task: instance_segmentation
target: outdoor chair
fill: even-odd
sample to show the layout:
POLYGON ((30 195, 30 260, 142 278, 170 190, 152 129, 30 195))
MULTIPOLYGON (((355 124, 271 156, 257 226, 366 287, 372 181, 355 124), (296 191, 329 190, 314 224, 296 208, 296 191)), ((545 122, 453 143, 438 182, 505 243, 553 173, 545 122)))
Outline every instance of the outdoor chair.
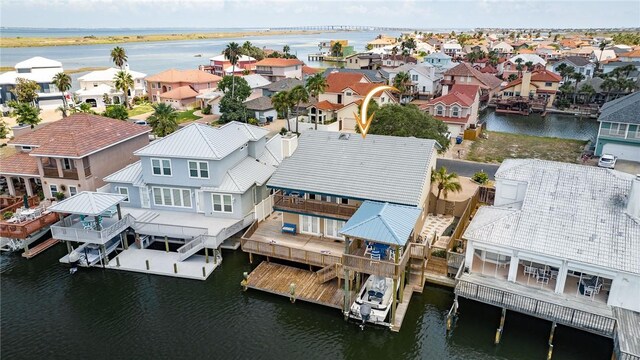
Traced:
POLYGON ((537 276, 538 272, 538 269, 532 266, 525 266, 524 269, 524 275, 535 276, 537 276))
POLYGON ((545 276, 546 275, 537 274, 536 277, 536 282, 539 283, 544 284, 542 285, 547 285, 549 281, 549 277, 545 276))
POLYGON ((372 260, 381 260, 381 254, 379 250, 377 249, 373 249, 371 252, 370 256, 372 260))
POLYGON ((584 287, 584 296, 593 297, 596 293, 596 288, 595 288, 591 286, 586 286, 588 287, 584 287))
POLYGON ((374 248, 372 243, 368 242, 367 241, 364 254, 367 255, 368 255, 372 252, 374 248))

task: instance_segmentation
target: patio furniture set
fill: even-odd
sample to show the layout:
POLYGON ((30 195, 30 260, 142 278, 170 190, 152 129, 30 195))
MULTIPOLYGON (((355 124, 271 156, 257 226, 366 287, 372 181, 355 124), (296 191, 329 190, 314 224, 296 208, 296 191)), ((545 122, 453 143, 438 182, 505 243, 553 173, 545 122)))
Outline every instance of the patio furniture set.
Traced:
POLYGON ((45 203, 41 203, 40 205, 34 208, 18 208, 11 218, 5 221, 9 222, 7 223, 18 224, 34 220, 38 218, 43 215, 47 215, 51 211, 48 211, 45 203))
POLYGON ((550 267, 546 266, 543 268, 533 266, 529 266, 525 265, 523 270, 524 274, 530 277, 535 277, 536 282, 544 285, 548 284, 550 279, 557 279, 558 274, 558 270, 552 270, 550 267))
POLYGON ((395 259, 395 250, 388 245, 370 242, 366 242, 366 246, 364 254, 365 256, 369 256, 373 260, 391 260, 391 261, 395 259))

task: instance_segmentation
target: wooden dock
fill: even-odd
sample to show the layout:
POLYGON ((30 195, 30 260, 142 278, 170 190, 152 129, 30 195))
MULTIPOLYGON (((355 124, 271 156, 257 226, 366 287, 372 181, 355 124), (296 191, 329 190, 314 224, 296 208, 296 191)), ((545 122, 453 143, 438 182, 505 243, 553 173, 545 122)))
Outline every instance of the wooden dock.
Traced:
POLYGON ((46 240, 37 245, 30 249, 24 252, 23 252, 22 256, 28 259, 32 258, 58 243, 60 241, 57 239, 50 238, 46 240))
POLYGON ((396 310, 395 318, 393 323, 390 328, 393 332, 399 332, 410 303, 412 295, 414 291, 413 286, 408 286, 404 288, 403 296, 403 301, 398 304, 396 310))
POLYGON ((318 282, 316 273, 311 271, 284 265, 262 261, 249 275, 247 281, 247 287, 290 298, 290 285, 295 283, 295 299, 331 307, 342 310, 344 302, 344 291, 339 287, 336 279, 321 284, 318 282))

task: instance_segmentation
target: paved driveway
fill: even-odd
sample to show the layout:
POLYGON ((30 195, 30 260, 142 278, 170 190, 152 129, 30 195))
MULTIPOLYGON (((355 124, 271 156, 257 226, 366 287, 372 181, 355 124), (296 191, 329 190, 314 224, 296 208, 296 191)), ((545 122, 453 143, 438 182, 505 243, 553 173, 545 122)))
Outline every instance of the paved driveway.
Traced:
POLYGON ((618 160, 616 163, 615 170, 621 171, 626 173, 633 174, 633 175, 640 174, 640 162, 635 162, 627 160, 618 160))

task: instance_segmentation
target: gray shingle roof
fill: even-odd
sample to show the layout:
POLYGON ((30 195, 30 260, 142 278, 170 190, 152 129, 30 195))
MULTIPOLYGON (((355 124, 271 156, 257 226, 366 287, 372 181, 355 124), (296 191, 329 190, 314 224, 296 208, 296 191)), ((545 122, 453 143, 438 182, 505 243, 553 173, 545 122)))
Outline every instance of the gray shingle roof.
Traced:
POLYGON ((527 189, 523 202, 499 207, 491 206, 481 207, 464 234, 465 238, 479 243, 503 246, 536 254, 633 273, 640 274, 640 220, 626 213, 626 205, 634 176, 616 171, 581 165, 529 159, 509 159, 502 164, 495 176, 497 180, 504 179, 527 182, 527 189))
POLYGON ((601 109, 601 113, 598 119, 599 122, 614 122, 621 123, 640 124, 640 92, 636 92, 615 100, 605 103, 601 109))
POLYGON ((262 87, 262 88, 272 92, 288 91, 298 85, 304 85, 304 81, 294 78, 284 78, 284 79, 274 82, 268 85, 262 87))
POLYGON ((592 63, 587 59, 588 58, 577 56, 566 56, 561 62, 565 61, 569 63, 579 67, 587 65, 592 63))
POLYGON ((248 110, 262 111, 269 110, 274 108, 271 102, 271 98, 264 96, 262 96, 245 102, 244 104, 248 110))
POLYGON ((369 135, 364 139, 358 134, 341 134, 336 132, 311 131, 302 133, 299 140, 299 146, 292 156, 284 160, 267 184, 271 187, 334 195, 365 200, 371 200, 417 206, 421 206, 420 200, 428 188, 429 163, 432 157, 436 156, 436 141, 424 139, 369 135))
POLYGON ((218 128, 207 125, 195 123, 187 126, 161 139, 157 140, 137 151, 134 154, 138 156, 156 156, 180 158, 205 159, 211 159, 218 160, 223 158, 249 141, 255 141, 267 135, 269 131, 262 128, 244 123, 235 122, 231 122, 218 128))

